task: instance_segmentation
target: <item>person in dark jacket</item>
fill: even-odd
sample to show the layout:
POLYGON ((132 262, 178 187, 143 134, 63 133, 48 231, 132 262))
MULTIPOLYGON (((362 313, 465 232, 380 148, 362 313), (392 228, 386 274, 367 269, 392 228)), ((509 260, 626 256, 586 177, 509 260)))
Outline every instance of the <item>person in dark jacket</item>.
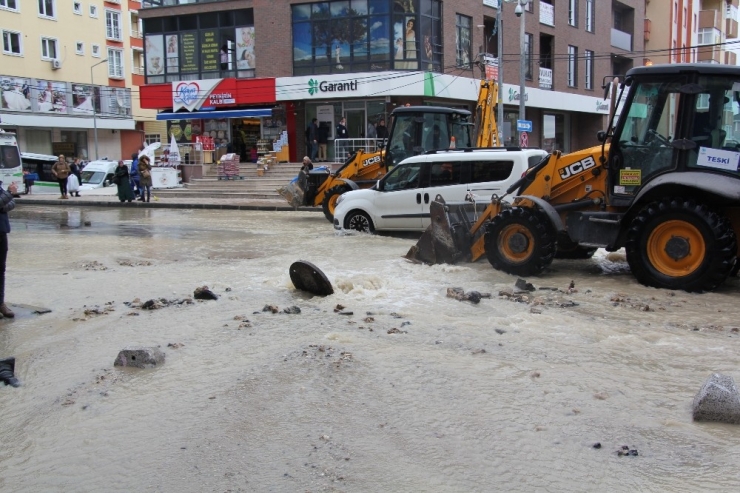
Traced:
POLYGON ((311 160, 315 160, 318 152, 318 120, 315 118, 313 118, 307 129, 307 144, 308 154, 311 160))
POLYGON ((376 126, 376 130, 377 138, 380 139, 387 139, 388 137, 388 130, 386 126, 385 121, 384 119, 381 119, 376 126))
POLYGON ((117 194, 120 202, 126 202, 124 201, 133 202, 134 196, 130 182, 130 176, 128 168, 122 160, 120 160, 114 174, 114 180, 117 186, 117 194))
POLYGON ((129 176, 131 183, 132 190, 135 198, 138 198, 141 194, 141 199, 143 202, 143 195, 141 192, 140 180, 139 165, 138 153, 132 153, 132 162, 129 176))
POLYGON ((81 178, 81 166, 79 158, 75 158, 74 162, 70 166, 71 174, 77 178, 78 184, 78 188, 76 192, 72 192, 76 197, 80 197, 79 191, 79 187, 82 183, 81 178))
POLYGON ((328 159, 327 154, 327 150, 328 140, 330 128, 328 123, 323 122, 319 125, 318 134, 318 145, 319 149, 317 162, 326 162, 328 159))
POLYGON ((338 125, 337 123, 336 129, 336 133, 335 138, 338 139, 344 139, 348 138, 348 133, 346 125, 346 119, 342 117, 338 125))
POLYGON ((13 197, 17 192, 17 187, 14 182, 10 184, 7 191, 2 188, 2 182, 0 182, 0 318, 6 317, 9 318, 14 318, 14 312, 5 304, 5 278, 6 264, 8 249, 8 234, 11 230, 8 213, 15 208, 15 203, 13 197))

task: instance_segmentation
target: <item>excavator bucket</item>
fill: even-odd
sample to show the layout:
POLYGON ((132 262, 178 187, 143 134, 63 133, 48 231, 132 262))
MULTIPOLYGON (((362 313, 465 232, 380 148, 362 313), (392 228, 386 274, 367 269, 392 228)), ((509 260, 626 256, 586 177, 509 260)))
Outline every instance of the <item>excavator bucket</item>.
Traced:
POLYGON ((300 171, 297 177, 287 185, 284 186, 277 189, 277 192, 287 201, 289 205, 295 209, 304 204, 304 196, 307 189, 307 176, 305 172, 300 171))
POLYGON ((404 258, 427 264, 436 264, 441 263, 454 264, 460 262, 470 261, 474 237, 471 231, 478 218, 485 210, 487 204, 478 204, 471 202, 446 203, 441 195, 437 195, 430 205, 431 224, 422 235, 416 245, 412 246, 404 258))

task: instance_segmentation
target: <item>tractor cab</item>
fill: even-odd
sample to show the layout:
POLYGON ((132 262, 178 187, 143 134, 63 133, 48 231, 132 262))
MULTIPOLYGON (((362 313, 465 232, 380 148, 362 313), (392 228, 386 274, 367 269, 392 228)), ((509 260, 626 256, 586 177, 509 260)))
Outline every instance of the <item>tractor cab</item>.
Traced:
POLYGON ((679 64, 636 68, 628 73, 625 84, 629 89, 626 101, 612 139, 609 154, 610 187, 608 191, 611 205, 630 205, 637 195, 645 193, 655 178, 674 172, 701 172, 692 181, 706 181, 708 189, 714 189, 719 181, 740 178, 738 171, 740 132, 740 73, 736 67, 702 64, 679 64))
POLYGON ((425 106, 397 107, 390 116, 393 120, 389 139, 386 148, 386 162, 388 167, 395 166, 406 158, 424 153, 428 151, 442 149, 472 147, 471 132, 473 125, 471 121, 471 114, 468 110, 441 107, 425 106))

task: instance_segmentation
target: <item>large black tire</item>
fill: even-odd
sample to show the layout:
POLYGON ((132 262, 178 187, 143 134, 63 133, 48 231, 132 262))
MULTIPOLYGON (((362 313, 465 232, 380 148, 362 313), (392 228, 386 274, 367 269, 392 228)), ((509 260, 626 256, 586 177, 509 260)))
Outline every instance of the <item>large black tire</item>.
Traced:
POLYGON ((325 216, 329 222, 333 223, 334 215, 337 199, 344 193, 352 189, 347 185, 338 185, 329 189, 325 195, 322 204, 322 209, 325 216))
POLYGON ((364 212, 360 210, 352 210, 345 216, 344 225, 344 229, 348 230, 352 230, 374 234, 375 229, 371 218, 364 212))
POLYGON ((678 198, 665 198, 645 206, 631 223, 626 244, 627 259, 633 274, 644 285, 669 289, 680 289, 691 292, 712 290, 724 282, 732 271, 737 253, 737 239, 729 221, 706 206, 692 199, 678 198))
POLYGON ((541 215, 538 211, 526 208, 514 207, 501 212, 488 224, 484 239, 487 258, 493 267, 508 273, 520 276, 530 276, 540 274, 553 260, 556 250, 556 241, 553 229, 541 215))

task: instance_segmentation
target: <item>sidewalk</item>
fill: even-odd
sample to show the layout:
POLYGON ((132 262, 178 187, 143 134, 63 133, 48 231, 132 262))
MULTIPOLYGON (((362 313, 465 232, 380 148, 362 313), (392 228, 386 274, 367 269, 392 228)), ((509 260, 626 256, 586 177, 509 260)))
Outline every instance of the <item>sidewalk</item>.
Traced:
MULTIPOLYGON (((65 200, 59 198, 59 194, 37 194, 23 195, 15 199, 16 206, 29 205, 89 206, 102 207, 123 207, 197 209, 250 210, 269 211, 292 211, 295 210, 282 199, 251 200, 228 198, 218 198, 158 197, 156 191, 152 191, 151 202, 145 203, 137 201, 129 203, 121 203, 115 194, 107 193, 96 193, 96 190, 81 192, 81 197, 71 197, 65 200)), ((321 212, 321 207, 301 207, 299 211, 321 212)), ((115 186, 109 188, 115 191, 115 186)))

